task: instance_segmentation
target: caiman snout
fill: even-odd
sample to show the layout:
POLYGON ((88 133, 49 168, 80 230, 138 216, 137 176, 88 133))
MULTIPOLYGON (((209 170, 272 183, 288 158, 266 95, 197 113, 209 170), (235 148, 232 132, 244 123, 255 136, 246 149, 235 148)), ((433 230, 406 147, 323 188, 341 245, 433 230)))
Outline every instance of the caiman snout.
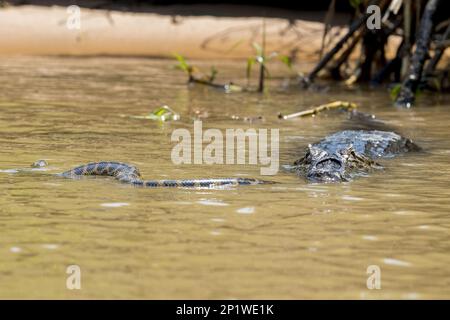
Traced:
POLYGON ((329 157, 330 158, 325 158, 319 161, 314 165, 311 166, 307 173, 307 179, 316 182, 339 182, 345 180, 343 177, 344 167, 344 163, 340 159, 329 157))

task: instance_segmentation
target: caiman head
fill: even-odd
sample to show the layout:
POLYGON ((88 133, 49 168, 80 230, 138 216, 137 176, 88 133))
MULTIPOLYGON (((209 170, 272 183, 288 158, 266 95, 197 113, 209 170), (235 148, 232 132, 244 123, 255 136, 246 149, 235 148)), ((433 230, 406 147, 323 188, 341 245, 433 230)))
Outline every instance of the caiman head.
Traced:
POLYGON ((304 175, 309 181, 326 183, 331 182, 338 182, 349 181, 354 175, 368 171, 371 168, 379 168, 380 166, 368 157, 357 153, 355 151, 351 146, 345 149, 340 150, 334 153, 329 153, 325 150, 319 147, 309 145, 306 153, 304 157, 296 161, 294 165, 300 174, 304 175))

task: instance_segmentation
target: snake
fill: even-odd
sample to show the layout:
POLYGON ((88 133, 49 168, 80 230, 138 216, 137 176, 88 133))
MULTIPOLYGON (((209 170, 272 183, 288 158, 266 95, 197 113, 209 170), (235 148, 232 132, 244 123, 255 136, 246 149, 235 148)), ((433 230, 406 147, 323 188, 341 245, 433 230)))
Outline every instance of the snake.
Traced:
MULTIPOLYGON (((98 162, 91 162, 54 175, 59 177, 75 179, 84 176, 108 176, 113 177, 120 182, 135 186, 151 188, 166 187, 177 187, 194 188, 205 187, 228 186, 254 185, 272 183, 274 182, 250 178, 220 178, 169 180, 146 180, 142 179, 139 169, 135 166, 123 162, 109 161, 102 161, 98 162)), ((49 164, 44 160, 38 160, 31 166, 35 168, 44 167, 49 164)))

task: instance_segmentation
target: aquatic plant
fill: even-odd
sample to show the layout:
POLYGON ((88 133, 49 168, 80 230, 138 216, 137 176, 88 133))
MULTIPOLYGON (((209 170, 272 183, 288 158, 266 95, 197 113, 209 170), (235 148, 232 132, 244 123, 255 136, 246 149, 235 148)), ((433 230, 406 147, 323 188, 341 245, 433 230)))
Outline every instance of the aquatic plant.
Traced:
POLYGON ((228 93, 231 92, 240 92, 245 90, 243 87, 236 85, 231 82, 224 84, 219 84, 214 82, 218 71, 214 66, 211 67, 209 75, 201 72, 200 69, 188 63, 186 59, 182 55, 178 54, 174 54, 174 56, 178 62, 178 63, 175 67, 185 72, 188 76, 188 83, 195 83, 212 87, 223 90, 228 93))
POLYGON ((267 63, 274 58, 278 58, 292 73, 293 69, 293 63, 292 58, 286 55, 282 55, 277 52, 272 52, 268 55, 266 55, 265 48, 266 39, 265 20, 263 20, 262 31, 262 44, 255 42, 252 44, 255 52, 255 54, 247 59, 246 71, 247 87, 251 86, 250 85, 250 80, 252 69, 255 64, 259 64, 259 72, 258 87, 257 92, 264 92, 265 82, 265 78, 270 76, 269 69, 268 71, 267 63))
POLYGON ((140 116, 129 116, 130 118, 137 119, 148 119, 157 121, 162 122, 172 121, 176 121, 180 119, 180 115, 167 105, 163 105, 163 106, 157 108, 150 113, 151 114, 140 116))

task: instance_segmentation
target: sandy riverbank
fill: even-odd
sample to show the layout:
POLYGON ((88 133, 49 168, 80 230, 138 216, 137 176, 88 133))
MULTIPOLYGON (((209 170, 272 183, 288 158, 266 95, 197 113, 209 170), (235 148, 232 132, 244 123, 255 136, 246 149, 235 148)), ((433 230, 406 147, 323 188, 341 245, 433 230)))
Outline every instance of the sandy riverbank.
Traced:
MULTIPOLYGON (((212 6, 203 11, 211 14, 193 15, 181 7, 154 13, 150 10, 139 12, 112 10, 80 8, 80 29, 71 29, 67 27, 67 22, 71 15, 64 6, 28 6, 9 6, 0 8, 0 54, 5 55, 25 54, 30 55, 114 55, 168 57, 177 51, 191 58, 245 58, 254 52, 252 42, 261 42, 262 34, 262 18, 257 16, 239 16, 240 7, 212 6), (233 14, 222 14, 227 10, 233 14)), ((321 46, 324 12, 294 13, 286 11, 283 17, 265 17, 266 29, 266 41, 268 50, 294 55, 302 59, 317 59, 317 53, 321 46)), ((345 22, 347 18, 343 13, 335 17, 336 25, 331 32, 338 34, 345 32, 345 22)), ((245 9, 240 15, 245 15, 245 9)))

